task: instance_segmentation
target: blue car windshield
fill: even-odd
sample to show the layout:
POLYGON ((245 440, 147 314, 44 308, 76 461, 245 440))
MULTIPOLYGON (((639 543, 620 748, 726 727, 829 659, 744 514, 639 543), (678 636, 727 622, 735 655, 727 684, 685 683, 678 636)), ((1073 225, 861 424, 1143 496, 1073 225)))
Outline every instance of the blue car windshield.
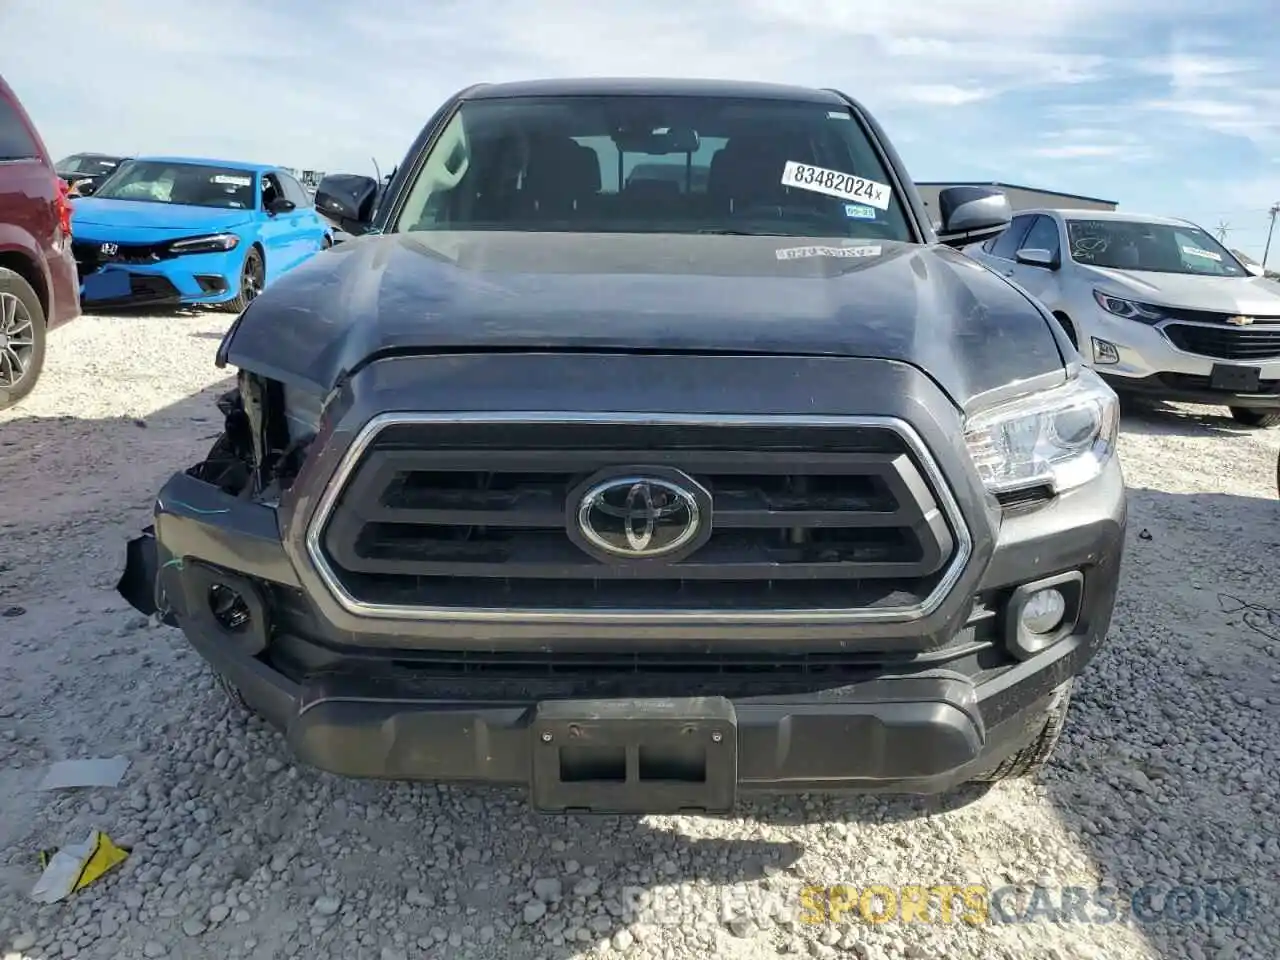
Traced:
POLYGON ((867 130, 851 110, 837 103, 727 97, 598 95, 463 101, 421 162, 391 231, 476 230, 653 233, 718 233, 870 239, 910 242, 916 239, 900 198, 867 130))
POLYGON ((148 202, 230 209, 255 209, 254 172, 241 169, 180 162, 150 160, 135 160, 124 163, 93 195, 101 199, 148 202))

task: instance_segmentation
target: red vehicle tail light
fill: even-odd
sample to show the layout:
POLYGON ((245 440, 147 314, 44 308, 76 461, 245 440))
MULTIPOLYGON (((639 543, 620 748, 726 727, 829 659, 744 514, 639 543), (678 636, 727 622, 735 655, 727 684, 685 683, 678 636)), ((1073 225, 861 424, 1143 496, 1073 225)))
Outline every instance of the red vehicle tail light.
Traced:
POLYGON ((63 234, 68 237, 71 235, 71 227, 72 207, 68 195, 69 189, 66 183, 60 178, 56 178, 57 190, 57 198, 56 202, 60 226, 63 234))

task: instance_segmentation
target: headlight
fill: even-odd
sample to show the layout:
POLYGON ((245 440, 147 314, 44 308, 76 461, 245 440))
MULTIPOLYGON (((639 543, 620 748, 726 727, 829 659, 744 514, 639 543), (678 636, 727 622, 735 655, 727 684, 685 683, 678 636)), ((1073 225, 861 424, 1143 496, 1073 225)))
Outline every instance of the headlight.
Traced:
POLYGON ((1114 455, 1119 419, 1119 404, 1115 392, 1093 371, 1084 368, 1075 379, 1064 385, 983 411, 967 420, 964 433, 971 456, 986 487, 993 493, 1046 484, 1059 492, 1080 485, 1098 476, 1106 462, 1114 455))
POLYGON ((176 254, 188 254, 214 252, 225 252, 233 249, 239 244, 239 237, 234 234, 216 234, 175 241, 169 244, 169 249, 176 254))
POLYGON ((1094 290, 1093 295, 1095 300, 1102 309, 1118 317, 1149 323, 1163 319, 1164 315, 1158 307, 1109 295, 1098 290, 1094 290))
POLYGON ((286 385, 283 389, 285 405, 285 416, 288 427, 290 441, 296 441, 308 435, 315 435, 319 430, 324 398, 286 385))

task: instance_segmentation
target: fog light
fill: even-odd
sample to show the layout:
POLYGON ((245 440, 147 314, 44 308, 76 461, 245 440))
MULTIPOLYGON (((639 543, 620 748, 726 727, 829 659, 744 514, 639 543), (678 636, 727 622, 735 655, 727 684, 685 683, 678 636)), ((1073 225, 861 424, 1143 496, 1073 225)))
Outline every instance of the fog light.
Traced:
POLYGON ((1119 359, 1118 348, 1113 344, 1107 341, 1091 337, 1094 356, 1094 362, 1100 364, 1114 364, 1119 363, 1119 359))
POLYGON ((208 599, 210 610, 214 618, 222 628, 232 633, 242 631, 250 624, 252 617, 244 598, 235 590, 222 584, 214 584, 209 588, 208 599))
POLYGON ((1007 602, 1004 635, 1006 649, 1014 658, 1025 661, 1034 657, 1071 635, 1078 625, 1083 603, 1084 574, 1077 570, 1059 574, 1021 585, 1013 590, 1007 602))
POLYGON ((1037 591, 1029 597, 1019 613, 1021 627, 1031 634, 1048 634, 1057 629, 1062 623, 1066 610, 1066 599, 1058 589, 1049 588, 1037 591))

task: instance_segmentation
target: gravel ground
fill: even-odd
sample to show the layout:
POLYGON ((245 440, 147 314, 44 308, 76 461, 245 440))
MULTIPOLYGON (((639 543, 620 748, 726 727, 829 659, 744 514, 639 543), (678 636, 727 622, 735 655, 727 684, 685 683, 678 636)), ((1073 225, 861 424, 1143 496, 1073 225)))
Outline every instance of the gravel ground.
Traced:
POLYGON ((212 402, 223 376, 211 363, 225 315, 85 317, 54 335, 45 380, 22 407, 0 414, 0 839, 0 956, 29 958, 470 957, 766 957, 785 954, 871 958, 1275 958, 1280 952, 1275 926, 1280 850, 1276 837, 1280 728, 1280 625, 1240 602, 1280 606, 1280 510, 1274 486, 1278 431, 1242 432, 1211 410, 1165 406, 1130 412, 1122 453, 1133 494, 1125 578, 1109 647, 1082 679, 1063 744, 1044 778, 944 800, 791 799, 750 804, 736 818, 538 819, 515 792, 349 782, 294 766, 280 736, 229 711, 180 634, 135 616, 114 593, 126 539, 146 523, 152 496, 168 474, 201 456, 221 424, 212 402), (967 924, 959 908, 948 922, 806 923, 802 885, 1048 885, 1026 922, 967 924), (61 904, 42 908, 28 899, 42 849, 80 840, 92 826, 133 847, 126 864, 61 904), (51 760, 119 754, 133 762, 119 788, 39 793, 35 786, 51 760), (1111 922, 1100 905, 1054 921, 1065 887, 1113 887, 1124 905, 1137 890, 1157 893, 1111 922), (1242 890, 1252 899, 1247 917, 1212 911, 1213 898, 1242 890))

